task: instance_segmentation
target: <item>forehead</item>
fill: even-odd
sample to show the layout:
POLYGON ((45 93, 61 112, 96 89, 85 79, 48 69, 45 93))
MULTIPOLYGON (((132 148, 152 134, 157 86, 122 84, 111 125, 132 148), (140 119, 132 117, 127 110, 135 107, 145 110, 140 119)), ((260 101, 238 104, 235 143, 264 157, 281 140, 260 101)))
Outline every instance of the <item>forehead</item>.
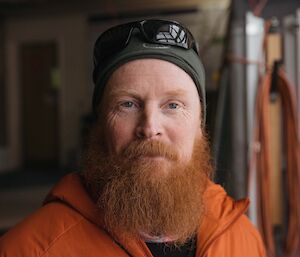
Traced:
POLYGON ((107 83, 105 90, 107 95, 114 94, 118 94, 118 92, 131 91, 135 91, 143 93, 163 94, 169 92, 176 92, 184 94, 193 95, 199 100, 197 89, 195 84, 191 77, 182 69, 173 63, 164 60, 156 59, 139 59, 124 64, 114 71, 107 83))

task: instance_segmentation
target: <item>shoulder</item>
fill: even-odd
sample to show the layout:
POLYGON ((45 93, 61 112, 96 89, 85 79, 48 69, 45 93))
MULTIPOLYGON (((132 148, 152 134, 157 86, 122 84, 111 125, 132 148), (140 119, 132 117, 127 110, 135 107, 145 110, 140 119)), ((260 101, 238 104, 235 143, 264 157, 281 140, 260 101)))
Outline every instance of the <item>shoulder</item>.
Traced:
POLYGON ((52 202, 44 206, 6 233, 0 240, 0 257, 52 257, 65 256, 80 257, 93 256, 97 257, 122 256, 126 256, 123 251, 102 228, 95 224, 71 207, 63 203, 57 202, 52 202))
POLYGON ((56 253, 62 253, 67 252, 72 253, 72 248, 84 241, 89 233, 92 238, 96 232, 98 240, 108 241, 104 231, 86 219, 79 213, 70 207, 60 202, 54 202, 44 206, 6 233, 0 240, 0 256, 5 257, 12 256, 16 257, 37 256, 57 256, 56 253))
POLYGON ((31 252, 31 256, 42 256, 47 250, 57 239, 65 234, 82 221, 82 217, 74 211, 63 204, 56 202, 58 203, 47 204, 39 209, 13 228, 0 239, 0 256, 27 256, 27 254, 31 252))
POLYGON ((242 215, 222 234, 214 241, 209 250, 207 257, 213 256, 226 257, 241 257, 239 256, 248 257, 265 257, 266 255, 263 241, 258 231, 255 227, 250 221, 246 215, 242 215))
POLYGON ((245 214, 249 204, 249 200, 247 199, 236 201, 229 196, 227 194, 221 186, 211 183, 208 188, 205 195, 206 207, 206 216, 202 225, 202 229, 201 234, 204 239, 208 230, 210 232, 210 236, 208 236, 206 241, 203 240, 207 247, 208 253, 207 257, 217 256, 222 257, 264 257, 265 256, 264 244, 258 231, 245 214))

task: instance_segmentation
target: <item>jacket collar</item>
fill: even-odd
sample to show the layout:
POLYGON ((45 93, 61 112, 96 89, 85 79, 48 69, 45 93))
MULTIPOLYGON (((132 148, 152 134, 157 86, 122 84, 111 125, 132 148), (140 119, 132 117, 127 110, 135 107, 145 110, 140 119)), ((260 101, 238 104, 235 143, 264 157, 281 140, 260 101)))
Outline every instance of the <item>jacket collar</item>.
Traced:
MULTIPOLYGON (((221 186, 217 185, 212 182, 210 182, 204 194, 205 211, 197 236, 197 245, 196 256, 203 256, 213 242, 223 233, 247 210, 249 203, 248 199, 236 201, 229 197, 221 186)), ((101 219, 102 215, 98 207, 97 207, 88 193, 79 175, 75 173, 71 173, 62 178, 53 188, 47 196, 44 202, 44 204, 56 201, 62 202, 70 206, 91 222, 104 229, 104 225, 101 219)), ((140 239, 124 241, 115 234, 113 239, 121 245, 133 256, 139 256, 148 257, 152 256, 146 244, 140 239)))

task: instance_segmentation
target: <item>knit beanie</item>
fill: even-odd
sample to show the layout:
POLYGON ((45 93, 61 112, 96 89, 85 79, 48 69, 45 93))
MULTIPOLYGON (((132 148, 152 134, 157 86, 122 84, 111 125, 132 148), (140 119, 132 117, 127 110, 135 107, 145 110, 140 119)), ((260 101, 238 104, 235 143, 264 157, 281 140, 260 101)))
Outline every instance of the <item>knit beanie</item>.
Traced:
POLYGON ((176 46, 157 44, 147 42, 140 33, 133 33, 126 47, 122 49, 118 52, 110 56, 104 61, 96 60, 100 50, 102 49, 97 49, 97 44, 95 44, 94 55, 95 64, 93 74, 93 79, 95 86, 93 96, 93 101, 92 105, 94 114, 97 116, 97 108, 100 102, 106 84, 109 78, 116 69, 122 65, 133 60, 140 59, 146 59, 148 58, 165 60, 176 65, 185 71, 193 80, 197 88, 201 103, 201 109, 203 120, 203 124, 205 123, 206 115, 205 79, 205 72, 201 61, 194 49, 186 49, 176 46))

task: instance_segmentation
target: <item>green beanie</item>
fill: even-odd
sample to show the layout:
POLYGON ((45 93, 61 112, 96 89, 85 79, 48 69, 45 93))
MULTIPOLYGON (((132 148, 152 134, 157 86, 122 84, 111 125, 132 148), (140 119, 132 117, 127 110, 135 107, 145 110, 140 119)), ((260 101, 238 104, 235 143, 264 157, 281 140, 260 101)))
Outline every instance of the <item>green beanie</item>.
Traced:
MULTIPOLYGON (((151 43, 146 42, 139 34, 136 33, 131 36, 130 41, 126 47, 112 56, 111 56, 104 62, 94 67, 93 78, 95 85, 93 96, 93 111, 96 116, 97 114, 97 108, 101 99, 105 86, 109 78, 116 69, 122 65, 132 60, 149 58, 165 60, 176 65, 188 73, 193 80, 197 88, 201 102, 203 122, 205 123, 206 113, 205 81, 205 72, 201 61, 197 53, 192 49, 186 49, 174 46, 151 43)), ((94 51, 97 50, 95 45, 94 51)), ((95 55, 94 53, 94 58, 98 58, 95 55)))

